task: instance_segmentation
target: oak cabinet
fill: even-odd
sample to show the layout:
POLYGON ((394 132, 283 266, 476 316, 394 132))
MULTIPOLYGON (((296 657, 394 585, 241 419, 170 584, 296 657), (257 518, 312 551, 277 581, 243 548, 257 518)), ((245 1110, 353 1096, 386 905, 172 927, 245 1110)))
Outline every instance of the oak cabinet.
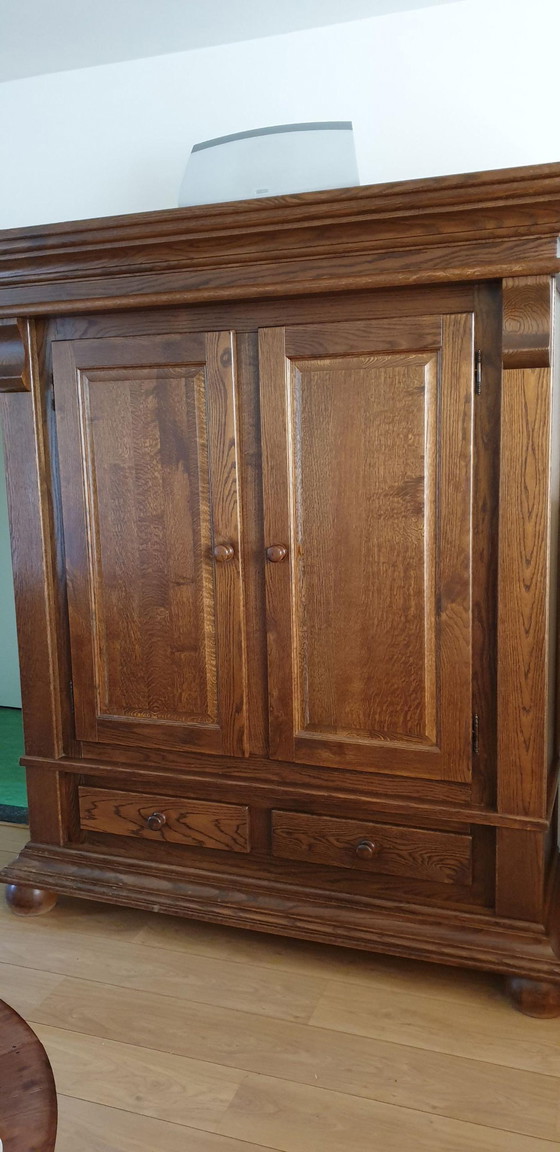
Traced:
POLYGON ((560 208, 560 166, 323 193, 0 234, 0 369, 23 687, 31 832, 29 845, 2 875, 14 908, 34 912, 65 891, 245 926, 406 955, 494 969, 514 978, 510 991, 522 1010, 544 1015, 560 1010, 558 861, 554 831, 558 740, 556 717, 558 430, 553 315, 560 208))

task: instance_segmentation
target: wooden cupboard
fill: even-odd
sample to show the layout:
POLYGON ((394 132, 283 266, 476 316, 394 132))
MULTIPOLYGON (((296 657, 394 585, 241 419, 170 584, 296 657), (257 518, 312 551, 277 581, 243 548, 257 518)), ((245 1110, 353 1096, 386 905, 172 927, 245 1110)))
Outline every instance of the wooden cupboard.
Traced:
POLYGON ((560 208, 560 164, 3 232, 0 236, 0 370, 23 690, 31 841, 3 875, 14 912, 40 912, 65 893, 505 973, 518 1007, 541 1016, 560 1012, 556 827, 557 727, 556 625, 559 469, 554 307, 560 208))

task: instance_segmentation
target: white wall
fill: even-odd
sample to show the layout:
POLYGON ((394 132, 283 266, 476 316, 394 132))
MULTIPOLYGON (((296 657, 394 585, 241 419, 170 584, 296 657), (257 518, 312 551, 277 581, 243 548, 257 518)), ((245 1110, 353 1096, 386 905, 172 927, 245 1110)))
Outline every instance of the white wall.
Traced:
POLYGON ((280 36, 0 84, 0 151, 4 173, 0 185, 0 227, 175 206, 179 184, 190 147, 197 140, 272 123, 321 119, 353 119, 362 183, 559 160, 557 61, 560 36, 559 0, 461 0, 461 2, 280 36))
POLYGON ((21 702, 13 589, 7 511, 3 453, 3 440, 0 428, 0 707, 21 707, 21 702))

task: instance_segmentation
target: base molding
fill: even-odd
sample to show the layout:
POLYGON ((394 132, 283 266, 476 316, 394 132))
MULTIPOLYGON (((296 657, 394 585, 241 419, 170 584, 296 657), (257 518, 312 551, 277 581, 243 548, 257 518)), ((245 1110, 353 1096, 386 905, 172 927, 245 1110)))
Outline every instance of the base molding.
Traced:
POLYGON ((110 856, 84 848, 28 844, 16 860, 0 873, 0 882, 67 895, 278 934, 446 964, 481 969, 560 986, 560 958, 558 924, 560 901, 560 856, 556 858, 546 925, 508 920, 488 912, 441 909, 337 896, 312 889, 303 890, 228 872, 214 872, 110 856))

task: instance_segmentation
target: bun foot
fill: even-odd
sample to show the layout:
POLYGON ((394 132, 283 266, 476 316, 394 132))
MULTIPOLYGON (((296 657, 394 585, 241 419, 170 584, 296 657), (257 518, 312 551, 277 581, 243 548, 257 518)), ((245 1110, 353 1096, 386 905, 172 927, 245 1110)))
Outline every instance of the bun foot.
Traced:
POLYGON ((515 1007, 521 1012, 532 1017, 543 1018, 552 1018, 560 1016, 560 983, 556 984, 519 977, 506 977, 506 990, 515 1007))
POLYGON ((37 916, 50 912, 58 900, 55 894, 38 888, 30 887, 19 884, 7 884, 6 889, 6 901, 13 914, 20 916, 37 916))

